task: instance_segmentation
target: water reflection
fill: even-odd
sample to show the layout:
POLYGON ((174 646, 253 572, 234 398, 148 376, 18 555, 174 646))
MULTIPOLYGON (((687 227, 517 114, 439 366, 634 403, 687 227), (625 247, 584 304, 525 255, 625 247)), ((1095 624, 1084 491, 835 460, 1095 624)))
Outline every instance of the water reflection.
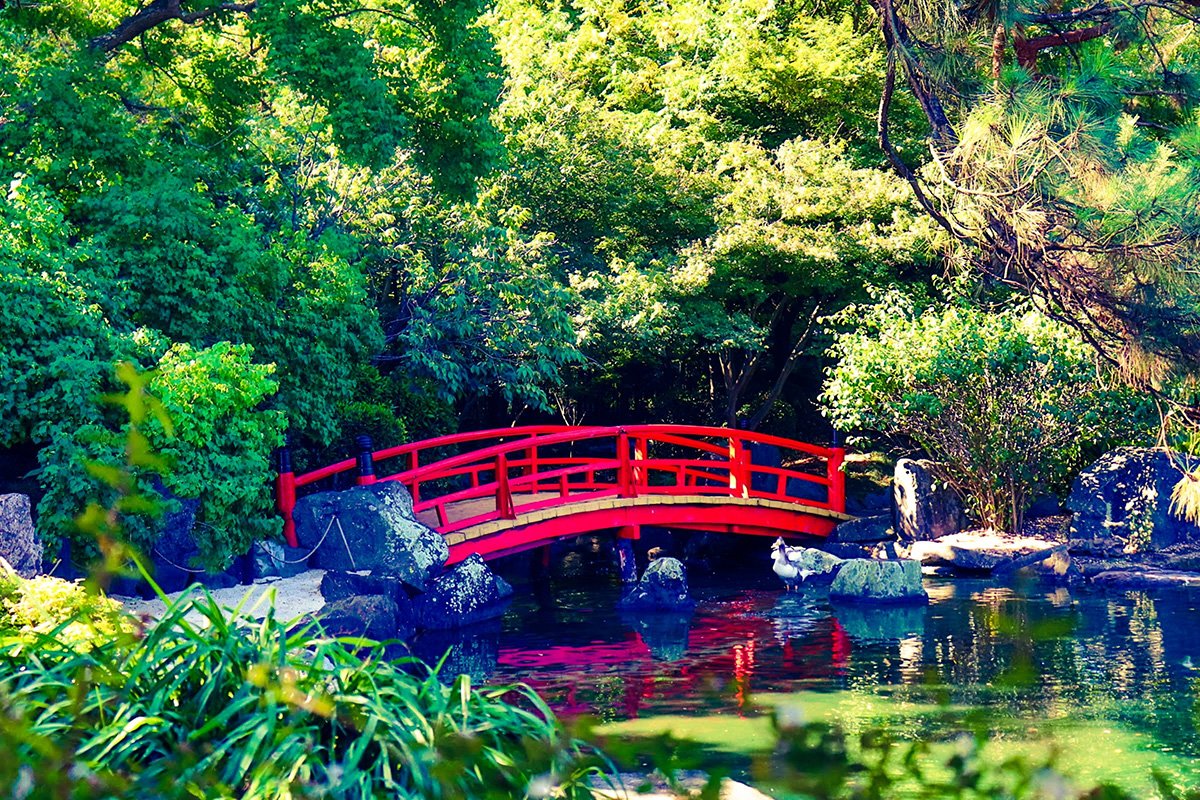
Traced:
POLYGON ((493 682, 528 681, 562 713, 590 713, 606 719, 755 716, 759 699, 771 695, 826 697, 842 713, 888 718, 903 734, 946 739, 966 724, 962 709, 981 707, 991 714, 986 723, 999 741, 1018 742, 1052 736, 1083 753, 1096 753, 1092 742, 1109 742, 1126 754, 1200 756, 1195 712, 1200 665, 1196 591, 1106 593, 1067 588, 999 587, 980 582, 927 582, 931 603, 925 607, 871 607, 832 605, 819 588, 788 596, 777 591, 709 589, 692 617, 643 617, 617 614, 604 588, 558 598, 558 608, 540 615, 519 605, 504 619, 504 630, 484 645, 459 644, 459 656, 476 676, 492 672, 493 682))
POLYGON ((924 632, 926 611, 924 606, 903 605, 889 606, 868 606, 837 603, 832 608, 832 613, 853 640, 864 642, 895 642, 906 641, 924 632))
POLYGON ((622 625, 634 631, 639 637, 655 660, 666 662, 678 661, 684 659, 688 650, 691 616, 690 610, 687 614, 657 613, 641 615, 622 613, 619 618, 622 625))

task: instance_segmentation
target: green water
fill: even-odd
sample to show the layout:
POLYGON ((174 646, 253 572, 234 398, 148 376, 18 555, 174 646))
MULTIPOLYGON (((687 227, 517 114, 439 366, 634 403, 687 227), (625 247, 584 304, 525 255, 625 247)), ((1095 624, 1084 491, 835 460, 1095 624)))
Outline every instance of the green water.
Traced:
POLYGON ((833 604, 818 586, 789 596, 767 581, 732 589, 726 583, 693 587, 701 602, 691 617, 640 618, 614 612, 614 589, 560 589, 554 609, 540 609, 530 600, 518 601, 491 643, 471 644, 493 682, 525 681, 536 687, 562 715, 589 714, 602 720, 602 733, 644 737, 666 732, 700 743, 716 762, 746 774, 750 761, 773 746, 769 715, 777 709, 788 718, 835 723, 852 732, 883 727, 900 739, 931 742, 933 759, 947 757, 964 730, 982 730, 987 737, 986 758, 998 761, 1017 755, 1035 759, 1056 751, 1058 767, 1083 786, 1106 780, 1142 796, 1153 796, 1151 772, 1158 769, 1181 788, 1200 789, 1200 593, 1187 590, 1150 592, 1003 586, 981 581, 927 581, 931 603, 917 608, 866 608, 833 604))

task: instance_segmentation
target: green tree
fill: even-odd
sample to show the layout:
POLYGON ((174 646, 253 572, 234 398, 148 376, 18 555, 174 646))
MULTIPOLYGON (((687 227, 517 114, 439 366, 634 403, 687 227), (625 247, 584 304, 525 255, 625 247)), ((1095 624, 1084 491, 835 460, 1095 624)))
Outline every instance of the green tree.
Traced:
POLYGON ((880 433, 896 442, 916 445, 939 462, 975 517, 985 526, 1020 532, 1025 508, 1039 493, 1063 491, 1078 468, 1111 446, 1148 438, 1153 407, 1098 368, 1093 353, 1072 330, 1035 312, 1016 310, 987 311, 968 307, 918 309, 912 301, 891 292, 874 306, 847 308, 842 317, 858 324, 838 336, 832 349, 837 362, 830 371, 822 398, 829 418, 842 430, 880 433))
POLYGON ((39 448, 39 478, 46 491, 38 519, 50 543, 68 527, 75 495, 86 491, 81 458, 101 458, 119 448, 119 424, 99 403, 118 359, 160 369, 155 391, 183 401, 179 425, 207 439, 178 445, 190 477, 164 489, 184 498, 202 498, 200 528, 214 533, 201 546, 209 563, 222 564, 250 539, 276 530, 265 492, 268 453, 278 443, 283 413, 298 439, 323 444, 337 438, 365 364, 385 348, 368 278, 380 256, 371 237, 347 225, 340 212, 347 200, 341 174, 375 174, 400 165, 427 170, 426 191, 446 197, 445 203, 469 202, 476 180, 499 156, 499 139, 488 118, 499 87, 496 56, 473 3, 300 3, 271 0, 237 3, 106 0, 97 4, 9 3, 0 9, 0 166, 6 202, 0 205, 0 376, 7 380, 0 394, 0 448, 31 443, 39 448), (202 396, 195 384, 205 381, 237 389, 202 396))
POLYGON ((880 136, 893 164, 910 182, 923 208, 960 244, 960 262, 988 280, 1018 288, 1079 332, 1132 382, 1184 410, 1194 402, 1192 385, 1200 360, 1200 314, 1196 279, 1200 218, 1195 193, 1198 160, 1196 107, 1200 94, 1200 55, 1194 3, 951 3, 938 6, 895 0, 876 0, 879 24, 890 55, 880 110, 880 136), (927 120, 932 161, 924 171, 889 145, 889 122, 898 79, 903 79, 927 120))
POLYGON ((897 183, 879 170, 884 160, 869 132, 884 69, 882 49, 859 32, 865 19, 847 7, 829 7, 819 16, 793 3, 732 3, 710 0, 636 9, 605 2, 566 2, 548 6, 510 0, 488 18, 510 76, 498 123, 505 134, 512 165, 497 184, 506 202, 528 208, 532 226, 553 233, 559 273, 575 292, 581 347, 591 366, 576 381, 575 406, 610 406, 601 413, 730 422, 739 414, 757 424, 771 411, 808 348, 810 321, 848 301, 841 295, 882 271, 894 278, 921 270, 927 248, 897 183))

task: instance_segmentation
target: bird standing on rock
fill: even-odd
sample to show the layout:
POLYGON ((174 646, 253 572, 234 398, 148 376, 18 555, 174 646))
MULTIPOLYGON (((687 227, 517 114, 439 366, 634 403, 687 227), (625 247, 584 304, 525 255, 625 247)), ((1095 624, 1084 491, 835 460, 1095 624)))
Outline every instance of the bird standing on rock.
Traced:
POLYGON ((772 546, 773 560, 773 570, 784 582, 786 591, 790 592, 795 587, 802 583, 810 576, 816 573, 813 570, 798 566, 803 560, 803 548, 788 547, 780 536, 772 546))

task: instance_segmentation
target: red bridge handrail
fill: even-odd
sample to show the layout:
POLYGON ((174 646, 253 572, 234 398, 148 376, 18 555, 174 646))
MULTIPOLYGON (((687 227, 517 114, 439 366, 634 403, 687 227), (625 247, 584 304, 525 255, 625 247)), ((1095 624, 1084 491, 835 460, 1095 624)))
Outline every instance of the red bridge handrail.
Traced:
POLYGON ((356 482, 361 485, 381 480, 398 480, 412 492, 415 512, 433 511, 439 532, 448 533, 546 508, 605 497, 670 496, 722 496, 766 499, 840 512, 845 511, 844 450, 748 431, 701 425, 586 426, 540 425, 467 432, 381 449, 295 476, 282 458, 276 501, 285 521, 285 538, 296 546, 293 515, 296 488, 357 469, 356 482), (770 446, 824 461, 824 469, 817 473, 752 462, 754 446, 770 446), (492 497, 491 507, 452 521, 449 506, 492 497), (789 495, 789 482, 795 480, 827 488, 824 500, 789 495), (611 440, 610 455, 574 455, 574 446, 611 440), (376 479, 374 463, 404 458, 406 468, 376 479), (494 443, 430 460, 432 451, 489 443, 494 443), (663 449, 691 451, 689 455, 659 455, 663 449))

